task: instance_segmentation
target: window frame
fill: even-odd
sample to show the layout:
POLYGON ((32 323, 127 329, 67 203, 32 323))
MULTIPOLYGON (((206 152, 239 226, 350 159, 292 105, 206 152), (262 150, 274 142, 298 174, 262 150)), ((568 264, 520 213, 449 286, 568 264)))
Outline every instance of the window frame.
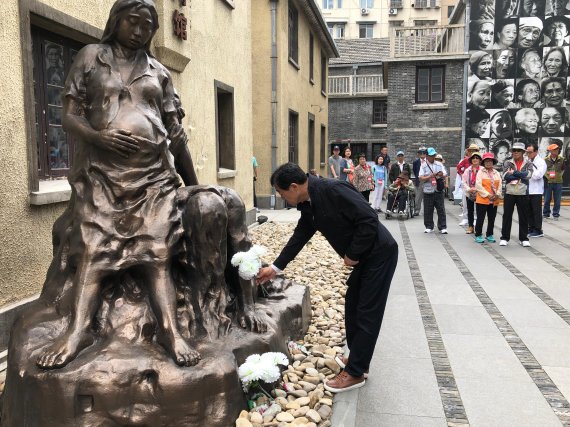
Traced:
POLYGON ((308 115, 307 124, 308 140, 307 138, 308 156, 308 170, 315 168, 315 157, 316 159, 315 152, 315 146, 316 138, 315 134, 316 130, 316 126, 315 115, 309 112, 308 115))
POLYGON ((418 104, 442 103, 445 102, 445 73, 446 69, 445 65, 430 65, 428 66, 416 66, 416 77, 415 81, 416 85, 415 92, 415 102, 418 104), (428 100, 419 100, 420 89, 419 91, 420 83, 420 71, 429 69, 428 78, 428 100), (441 69, 441 99, 433 99, 433 89, 432 74, 434 69, 441 69))
POLYGON ((363 9, 370 9, 374 8, 374 0, 360 0, 360 8, 363 9))
POLYGON ((334 9, 334 0, 322 0, 322 9, 325 10, 330 10, 334 9))
POLYGON ((372 102, 372 125, 376 125, 387 124, 387 99, 373 99, 372 102), (377 114, 376 110, 378 105, 380 105, 379 118, 377 121, 377 114))
MULTIPOLYGON (((320 165, 322 166, 326 166, 327 162, 326 149, 326 126, 322 124, 320 126, 320 165)), ((328 172, 327 170, 327 174, 328 176, 328 172)))
POLYGON ((291 0, 289 0, 288 5, 288 58, 289 62, 293 64, 297 69, 300 69, 299 64, 299 50, 298 46, 299 36, 299 14, 297 9, 291 0))
POLYGON ((321 49, 321 91, 322 95, 326 97, 327 95, 327 81, 328 81, 327 77, 328 71, 328 59, 324 52, 321 49))
POLYGON ((362 39, 366 39, 373 38, 374 36, 374 24, 372 23, 359 23, 359 38, 362 39), (364 29, 366 33, 365 37, 362 37, 362 30, 364 29), (370 36, 368 36, 368 29, 370 29, 370 36))
POLYGON ((293 110, 289 109, 288 120, 288 143, 287 147, 288 157, 288 161, 294 163, 298 163, 298 159, 299 155, 298 151, 299 145, 299 113, 293 110))
POLYGON ((234 88, 217 80, 214 80, 215 106, 215 121, 216 143, 216 162, 217 172, 221 172, 222 169, 236 171, 235 129, 235 103, 234 88), (222 126, 221 119, 228 120, 227 116, 222 116, 222 109, 228 107, 220 104, 220 96, 226 97, 230 97, 231 101, 229 106, 230 110, 230 114, 229 121, 222 124, 227 125, 231 128, 229 132, 225 128, 221 129, 222 126))
POLYGON ((314 37, 311 31, 309 41, 309 79, 310 83, 314 85, 314 37))
POLYGON ((31 53, 32 57, 32 99, 33 105, 32 126, 34 130, 32 138, 34 142, 33 148, 36 152, 34 166, 36 170, 35 176, 41 181, 67 177, 73 164, 75 148, 75 139, 70 135, 64 134, 68 149, 68 168, 51 168, 49 158, 49 142, 50 128, 60 128, 63 132, 63 124, 56 125, 49 123, 49 107, 58 107, 63 120, 63 102, 59 105, 49 103, 48 95, 49 89, 47 79, 47 70, 45 60, 45 49, 48 42, 62 46, 63 68, 62 95, 64 91, 65 80, 71 67, 71 51, 79 51, 85 44, 32 24, 30 30, 32 45, 31 53))

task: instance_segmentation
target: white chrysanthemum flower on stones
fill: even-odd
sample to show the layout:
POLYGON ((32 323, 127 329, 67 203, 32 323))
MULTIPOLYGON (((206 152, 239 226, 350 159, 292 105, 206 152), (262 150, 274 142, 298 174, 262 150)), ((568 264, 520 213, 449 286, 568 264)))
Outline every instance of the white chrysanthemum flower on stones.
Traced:
POLYGON ((280 352, 265 352, 261 357, 261 359, 270 360, 273 364, 278 365, 288 366, 289 362, 289 361, 286 355, 280 352))

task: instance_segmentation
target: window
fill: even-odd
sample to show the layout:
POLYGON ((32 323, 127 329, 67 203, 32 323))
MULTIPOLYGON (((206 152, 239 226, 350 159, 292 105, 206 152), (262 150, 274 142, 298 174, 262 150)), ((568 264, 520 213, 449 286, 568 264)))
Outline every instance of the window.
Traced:
POLYGON ((289 18, 288 25, 289 47, 289 59, 292 60, 298 67, 298 12, 294 5, 289 1, 289 18))
POLYGON ((437 26, 437 20, 415 20, 414 22, 414 26, 437 26))
POLYGON ((373 107, 372 124, 387 124, 387 100, 373 100, 373 107))
POLYGON ((403 8, 403 4, 402 0, 390 0, 389 7, 390 8, 403 8))
POLYGON ((235 170, 235 166, 234 119, 234 103, 233 88, 215 80, 216 100, 216 129, 217 151, 217 163, 218 169, 224 169, 235 170))
POLYGON ((36 141, 38 165, 38 178, 43 179, 66 176, 72 164, 75 145, 73 138, 64 132, 62 124, 62 115, 63 109, 62 98, 64 87, 64 83, 74 58, 78 51, 83 45, 74 41, 32 26, 33 79, 35 114, 36 141))
POLYGON ((339 39, 344 39, 345 35, 345 24, 336 24, 334 28, 335 30, 333 36, 334 38, 339 39))
POLYGON ((337 0, 337 6, 339 9, 342 8, 342 0, 337 0))
POLYGON ((445 97, 445 86, 444 82, 445 70, 445 66, 433 66, 429 67, 417 67, 416 72, 416 103, 443 102, 445 97))
POLYGON ((370 9, 374 7, 374 0, 360 0, 360 8, 363 9, 370 9))
POLYGON ((414 0, 414 5, 413 3, 414 8, 426 8, 439 7, 439 0, 414 0))
POLYGON ((312 34, 310 34, 309 45, 309 58, 310 68, 309 72, 310 82, 313 83, 314 81, 314 38, 312 34))
POLYGON ((327 23, 328 30, 331 36, 333 36, 334 32, 334 24, 330 23, 327 23))
POLYGON ((324 0, 322 1, 323 9, 333 9, 334 5, 334 0, 324 0))
POLYGON ((448 6, 448 10, 447 17, 449 18, 452 14, 455 7, 454 5, 452 6, 448 6))
POLYGON ((315 168, 315 117, 312 113, 308 113, 308 170, 315 168))
POLYGON ((291 110, 289 112, 289 133, 288 140, 289 138, 288 149, 288 162, 298 163, 298 113, 291 110))
POLYGON ((328 64, 328 60, 326 56, 322 51, 321 53, 321 89, 322 93, 326 95, 327 91, 327 78, 328 64))
POLYGON ((389 21, 389 26, 392 27, 402 27, 404 22, 403 20, 396 20, 394 21, 389 21))
POLYGON ((326 142, 326 127, 323 125, 321 125, 320 136, 320 163, 327 163, 326 142))
POLYGON ((359 38, 373 38, 373 24, 359 24, 359 38))

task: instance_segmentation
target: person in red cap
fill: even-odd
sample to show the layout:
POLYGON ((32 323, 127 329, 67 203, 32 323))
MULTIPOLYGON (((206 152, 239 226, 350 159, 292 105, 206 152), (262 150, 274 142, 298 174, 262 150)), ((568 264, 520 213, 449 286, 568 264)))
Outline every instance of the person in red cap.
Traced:
POLYGON ((497 207, 502 196, 502 181, 500 173, 493 168, 498 163, 493 153, 485 153, 482 157, 483 167, 477 174, 475 183, 475 187, 477 192, 476 199, 476 208, 477 216, 475 228, 475 241, 478 243, 484 243, 482 232, 483 225, 486 215, 488 220, 486 235, 486 239, 490 244, 496 241, 493 235, 494 224, 497 211, 497 207))
POLYGON ((546 165, 547 167, 545 176, 548 182, 545 189, 545 193, 543 211, 543 218, 550 218, 551 209, 550 204, 552 199, 554 199, 554 205, 552 211, 553 217, 555 220, 559 218, 560 214, 560 209, 562 190, 563 175, 566 168, 565 160, 560 154, 560 146, 557 144, 550 144, 547 148, 550 153, 545 159, 546 165))

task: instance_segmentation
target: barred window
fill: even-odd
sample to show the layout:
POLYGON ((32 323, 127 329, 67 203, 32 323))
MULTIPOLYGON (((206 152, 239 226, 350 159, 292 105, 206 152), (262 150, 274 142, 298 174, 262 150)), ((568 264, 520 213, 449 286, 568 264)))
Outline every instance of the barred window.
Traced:
POLYGON ((387 124, 387 100, 373 100, 373 115, 372 124, 387 124))

